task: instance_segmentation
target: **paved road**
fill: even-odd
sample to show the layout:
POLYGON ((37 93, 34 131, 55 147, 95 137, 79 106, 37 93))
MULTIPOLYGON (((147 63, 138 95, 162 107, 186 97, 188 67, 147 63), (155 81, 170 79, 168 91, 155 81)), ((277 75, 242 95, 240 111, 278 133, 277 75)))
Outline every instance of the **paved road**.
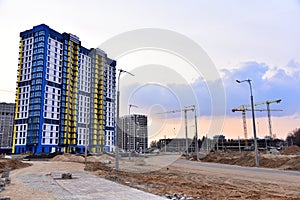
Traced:
POLYGON ((299 178, 300 176, 300 172, 296 171, 289 171, 267 168, 249 167, 245 167, 233 165, 229 165, 214 163, 197 162, 193 162, 182 159, 179 159, 175 162, 178 164, 190 166, 193 166, 201 168, 220 169, 230 171, 242 172, 254 173, 261 173, 265 175, 268 174, 284 175, 291 176, 291 178, 299 178))

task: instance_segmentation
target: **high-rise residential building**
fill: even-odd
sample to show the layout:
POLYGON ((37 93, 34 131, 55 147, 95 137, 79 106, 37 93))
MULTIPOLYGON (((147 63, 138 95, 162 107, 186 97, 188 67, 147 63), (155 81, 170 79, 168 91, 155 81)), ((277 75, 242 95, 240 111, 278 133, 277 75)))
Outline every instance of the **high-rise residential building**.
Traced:
POLYGON ((13 126, 14 116, 15 104, 13 103, 0 103, 0 153, 6 153, 11 152, 12 144, 13 126))
POLYGON ((81 42, 77 36, 69 33, 60 33, 50 28, 46 24, 42 24, 20 33, 19 60, 17 80, 15 117, 13 148, 13 153, 29 152, 38 153, 59 151, 66 152, 84 152, 85 146, 87 146, 90 153, 97 153, 105 151, 110 151, 114 148, 115 124, 115 91, 116 61, 108 58, 106 53, 98 48, 94 49, 88 49, 82 46, 81 42))
POLYGON ((130 114, 132 115, 127 115, 120 117, 120 130, 121 134, 120 134, 122 139, 121 142, 121 148, 126 151, 134 151, 145 152, 148 146, 148 135, 147 120, 147 116, 143 115, 135 114, 130 114))

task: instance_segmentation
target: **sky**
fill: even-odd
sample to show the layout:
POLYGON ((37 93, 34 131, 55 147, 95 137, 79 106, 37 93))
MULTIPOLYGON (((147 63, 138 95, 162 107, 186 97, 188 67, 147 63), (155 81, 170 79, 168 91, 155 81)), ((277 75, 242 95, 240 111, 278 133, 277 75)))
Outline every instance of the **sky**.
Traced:
MULTIPOLYGON (((221 134, 231 138, 244 137, 240 112, 231 113, 231 109, 244 104, 250 104, 250 91, 247 82, 239 84, 235 80, 251 79, 254 102, 263 102, 270 100, 282 99, 281 103, 270 105, 271 109, 284 110, 271 112, 273 133, 284 139, 288 133, 300 126, 300 108, 299 104, 300 94, 300 0, 243 1, 233 0, 223 1, 219 0, 205 1, 193 0, 189 1, 169 0, 159 1, 133 0, 123 1, 119 0, 105 1, 90 0, 86 1, 68 0, 39 1, 35 0, 22 1, 12 0, 0 0, 0 45, 0 102, 14 102, 14 97, 18 59, 19 33, 40 24, 44 23, 61 33, 66 32, 76 34, 86 48, 100 47, 107 52, 109 56, 117 60, 117 67, 133 73, 134 78, 127 74, 122 74, 120 83, 121 99, 121 114, 128 114, 128 104, 136 104, 139 108, 131 108, 133 113, 147 114, 149 118, 149 134, 153 139, 162 138, 164 134, 170 137, 184 137, 184 112, 156 114, 173 110, 181 110, 193 104, 197 106, 197 124, 199 136, 221 134)), ((258 137, 268 136, 267 112, 255 112, 258 137)), ((189 137, 195 133, 194 112, 187 112, 189 137)), ((253 137, 251 114, 247 112, 248 137, 253 137)), ((262 104, 256 109, 266 109, 266 105, 262 104)))

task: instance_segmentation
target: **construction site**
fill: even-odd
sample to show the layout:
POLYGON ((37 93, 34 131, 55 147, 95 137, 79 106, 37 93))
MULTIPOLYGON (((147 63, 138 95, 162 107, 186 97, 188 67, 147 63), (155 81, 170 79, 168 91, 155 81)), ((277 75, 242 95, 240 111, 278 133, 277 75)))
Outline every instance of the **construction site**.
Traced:
MULTIPOLYGON (((185 117, 185 138, 162 139, 157 142, 157 151, 142 151, 134 154, 126 152, 117 154, 103 153, 95 155, 60 153, 55 153, 47 155, 19 155, 0 159, 0 171, 4 179, 1 188, 1 195, 13 199, 33 199, 37 196, 42 198, 50 194, 49 199, 66 199, 63 197, 59 197, 46 186, 42 188, 31 188, 26 185, 32 181, 51 179, 53 184, 64 187, 58 180, 72 179, 72 173, 84 173, 91 174, 118 184, 127 186, 168 199, 291 199, 300 199, 300 146, 287 146, 283 140, 275 139, 272 134, 271 117, 270 111, 282 111, 278 109, 270 109, 270 103, 280 103, 281 99, 262 102, 253 106, 267 105, 267 109, 247 108, 251 105, 245 105, 232 109, 233 112, 241 112, 244 132, 244 139, 227 139, 222 135, 217 135, 212 138, 205 137, 198 141, 196 107, 192 106, 179 110, 166 111, 162 114, 183 112, 185 117), (252 138, 248 139, 246 116, 247 111, 253 111, 268 112, 269 136, 263 139, 252 138), (195 119, 195 134, 194 139, 188 139, 187 116, 187 111, 193 111, 195 119), (20 193, 14 192, 17 187, 20 193), (61 178, 56 177, 61 173, 61 178)), ((85 185, 89 185, 88 180, 81 180, 85 185)), ((72 180, 75 184, 80 177, 72 180)))
POLYGON ((300 193, 299 171, 300 171, 300 148, 297 146, 291 146, 281 151, 278 155, 262 153, 259 154, 260 168, 248 168, 255 166, 254 152, 220 151, 211 152, 203 156, 200 161, 196 161, 196 157, 193 153, 189 156, 182 156, 178 154, 156 154, 142 155, 138 157, 120 157, 120 170, 115 170, 115 158, 106 154, 99 156, 88 156, 86 164, 84 156, 69 154, 58 155, 50 159, 46 159, 31 161, 21 161, 17 159, 0 159, 0 168, 2 173, 8 168, 12 169, 11 176, 11 184, 7 186, 0 194, 2 196, 8 196, 12 199, 20 199, 20 195, 15 192, 16 188, 22 191, 22 197, 26 197, 33 200, 34 194, 45 195, 49 195, 49 191, 43 191, 39 189, 33 190, 24 186, 24 182, 18 180, 19 176, 28 174, 28 176, 33 177, 39 173, 38 178, 42 179, 49 176, 53 171, 68 172, 72 173, 80 168, 84 171, 105 179, 164 197, 168 198, 175 194, 180 195, 194 199, 299 199, 300 193), (48 167, 40 167, 38 171, 36 168, 40 165, 47 165, 48 167), (269 171, 263 168, 272 168, 277 171, 269 171), (237 168, 232 165, 244 166, 245 168, 237 168), (47 172, 43 172, 46 168, 47 172))

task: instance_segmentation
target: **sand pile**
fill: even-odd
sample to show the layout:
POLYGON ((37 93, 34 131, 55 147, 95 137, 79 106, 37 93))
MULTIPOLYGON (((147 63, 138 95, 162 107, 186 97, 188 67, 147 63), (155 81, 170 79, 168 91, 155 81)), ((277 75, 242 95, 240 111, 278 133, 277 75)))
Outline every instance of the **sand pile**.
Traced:
MULTIPOLYGON (((255 157, 254 152, 233 152, 227 151, 229 152, 210 152, 206 157, 201 160, 205 162, 210 162, 226 164, 243 166, 247 166, 251 167, 255 166, 255 157)), ((288 170, 293 170, 300 171, 300 156, 282 155, 259 154, 259 159, 260 167, 272 168, 276 168, 288 170)), ((286 152, 295 154, 295 152, 298 152, 298 147, 291 147, 290 149, 286 149, 286 152)))
POLYGON ((298 145, 295 145, 288 147, 283 150, 282 150, 281 154, 286 155, 300 155, 300 147, 296 146, 298 145))
POLYGON ((85 170, 90 171, 97 171, 99 170, 111 172, 113 169, 110 167, 104 164, 97 162, 99 163, 88 163, 86 167, 85 166, 85 170))
POLYGON ((252 152, 241 152, 243 153, 237 152, 228 151, 224 152, 210 152, 207 156, 200 160, 207 162, 213 162, 218 163, 235 165, 246 166, 255 166, 255 162, 253 158, 254 157, 254 153, 252 152))
MULTIPOLYGON (((58 155, 51 159, 53 161, 73 162, 85 162, 85 157, 81 155, 77 155, 65 153, 66 154, 60 155, 58 155)), ((88 156, 87 158, 87 162, 99 162, 110 161, 110 162, 114 161, 114 158, 108 155, 104 155, 106 154, 99 156, 88 156)))
POLYGON ((115 159, 115 158, 106 154, 101 155, 99 158, 101 161, 114 161, 115 159))
POLYGON ((85 158, 79 155, 69 154, 66 153, 62 155, 58 155, 51 159, 52 161, 56 161, 71 162, 82 162, 86 161, 83 159, 85 158))
POLYGON ((298 157, 294 157, 281 166, 280 169, 289 170, 300 171, 300 156, 296 156, 298 157))
POLYGON ((0 173, 4 172, 6 169, 10 168, 11 170, 23 168, 33 165, 29 163, 24 163, 19 160, 15 159, 1 159, 0 162, 0 173))
POLYGON ((87 159, 88 162, 99 162, 99 158, 96 156, 88 156, 87 159))

